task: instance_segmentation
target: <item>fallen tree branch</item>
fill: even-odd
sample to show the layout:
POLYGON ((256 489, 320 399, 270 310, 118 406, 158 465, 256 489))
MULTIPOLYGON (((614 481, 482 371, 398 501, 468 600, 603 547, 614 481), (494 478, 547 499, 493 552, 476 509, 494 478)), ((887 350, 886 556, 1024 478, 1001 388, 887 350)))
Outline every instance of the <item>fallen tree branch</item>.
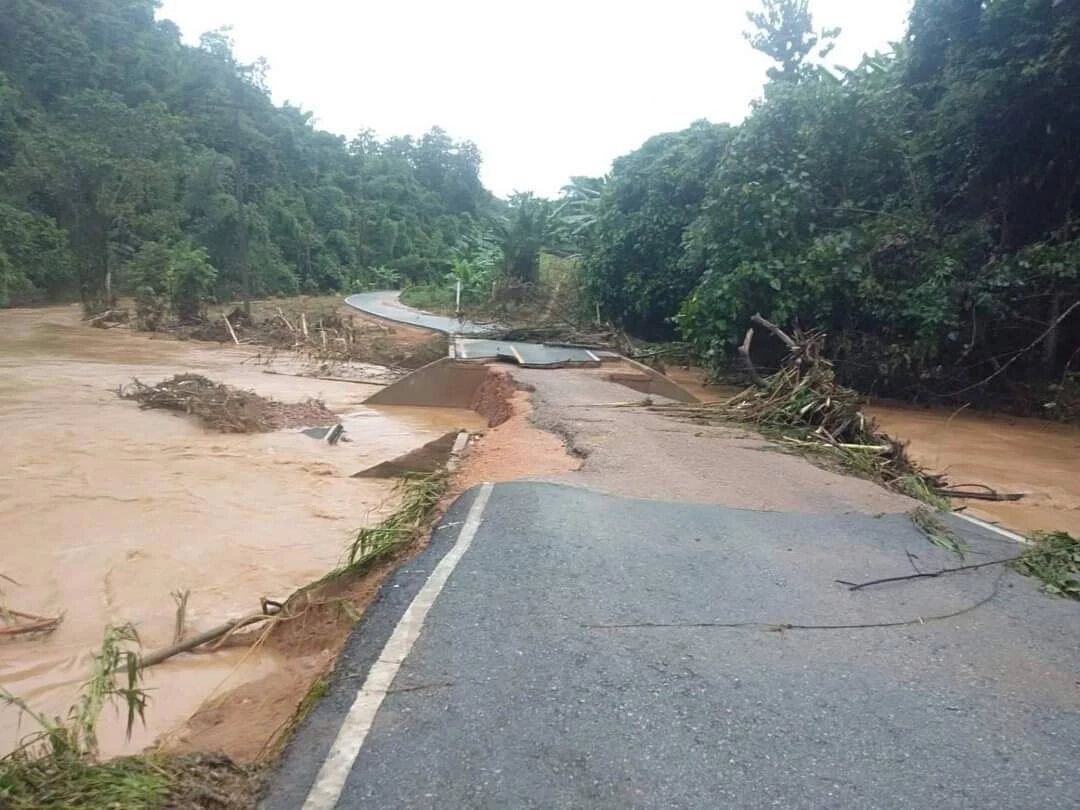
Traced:
POLYGON ((227 315, 223 313, 222 317, 227 327, 229 333, 235 345, 239 346, 240 342, 234 329, 227 315))
POLYGON ((751 321, 767 329, 782 341, 789 349, 794 350, 797 346, 796 341, 784 332, 780 327, 764 318, 759 313, 751 317, 751 321))
POLYGON ((259 611, 230 621, 161 650, 139 657, 139 669, 145 669, 159 664, 179 654, 191 651, 196 648, 231 634, 237 630, 250 625, 274 618, 276 613, 259 611))
POLYGON ((892 628, 925 624, 930 622, 955 618, 974 611, 991 601, 997 595, 1000 582, 1000 577, 990 594, 970 606, 947 613, 899 621, 844 624, 805 624, 750 622, 705 622, 667 623, 655 622, 620 624, 587 624, 581 626, 587 629, 615 630, 620 629, 756 629, 768 632, 782 632, 791 630, 817 631, 892 628))
POLYGON ((187 605, 190 595, 190 590, 186 589, 182 591, 174 591, 172 595, 177 607, 176 611, 173 642, 174 644, 182 642, 185 633, 186 621, 186 611, 187 605))
POLYGON ((59 626, 62 620, 63 616, 49 617, 27 613, 0 606, 0 617, 10 626, 0 627, 0 637, 8 637, 36 633, 44 633, 51 632, 59 626))
POLYGON ((946 497, 978 500, 996 502, 1013 502, 1022 500, 1026 496, 1022 493, 1000 493, 985 485, 974 484, 956 485, 946 488, 935 489, 936 494, 946 497), (965 491, 964 487, 979 487, 987 491, 981 492, 965 491))
POLYGON ((743 342, 739 347, 738 350, 742 358, 754 384, 759 387, 765 387, 765 383, 758 372, 752 360, 750 351, 752 340, 754 336, 754 328, 749 328, 743 342))
POLYGON ((935 571, 895 577, 884 578, 861 583, 853 583, 841 580, 834 580, 839 584, 847 586, 850 591, 854 591, 878 585, 892 583, 939 577, 945 575, 962 572, 977 570, 989 567, 1008 564, 1021 559, 1024 555, 1018 555, 1013 557, 1005 558, 981 563, 942 569, 935 571))
POLYGON ((45 633, 54 631, 59 625, 61 620, 58 618, 48 618, 44 617, 37 621, 0 628, 0 636, 7 637, 36 633, 45 633))
POLYGON ((955 396, 985 385, 1003 373, 1021 357, 1044 341, 1068 316, 1080 306, 1080 300, 1077 300, 1052 322, 1042 334, 1026 347, 1017 353, 1005 363, 1001 365, 989 376, 981 381, 951 393, 950 396, 955 396))
POLYGON ((295 329, 289 321, 283 312, 282 308, 278 307, 277 310, 279 316, 283 322, 290 331, 291 332, 295 333, 295 329))

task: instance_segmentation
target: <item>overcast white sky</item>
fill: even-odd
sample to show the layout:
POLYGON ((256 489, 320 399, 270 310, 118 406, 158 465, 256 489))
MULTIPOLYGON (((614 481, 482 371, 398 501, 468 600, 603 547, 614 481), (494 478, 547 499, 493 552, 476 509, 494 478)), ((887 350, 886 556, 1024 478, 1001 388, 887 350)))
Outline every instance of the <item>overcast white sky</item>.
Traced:
MULTIPOLYGON (((695 119, 738 122, 760 92, 768 63, 743 40, 747 10, 759 6, 756 0, 557 0, 527 4, 510 0, 310 0, 276 3, 265 0, 164 0, 159 16, 174 20, 193 44, 204 31, 230 25, 238 57, 247 62, 263 55, 270 63, 269 83, 276 102, 288 101, 314 113, 319 127, 348 136, 368 127, 383 135, 421 133, 438 124, 456 138, 473 140, 484 153, 484 182, 500 196, 521 189, 553 196, 571 175, 603 175, 614 158, 635 148, 653 134, 683 128, 695 119)), ((864 52, 882 50, 902 35, 911 0, 810 0, 817 26, 845 29, 829 63, 855 64, 864 52)))

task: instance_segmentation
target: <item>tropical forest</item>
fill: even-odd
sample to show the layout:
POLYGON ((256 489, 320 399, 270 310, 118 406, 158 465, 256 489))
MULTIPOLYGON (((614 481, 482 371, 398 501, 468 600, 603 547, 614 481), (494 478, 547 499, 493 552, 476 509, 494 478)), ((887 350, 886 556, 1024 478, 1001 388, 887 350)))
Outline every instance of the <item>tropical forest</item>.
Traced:
POLYGON ((225 31, 205 35, 197 46, 184 45, 174 24, 157 18, 155 0, 4 0, 0 29, 0 304, 77 300, 99 313, 121 294, 139 299, 147 323, 167 316, 196 319, 207 302, 309 293, 463 284, 465 301, 481 305, 502 292, 540 283, 544 261, 573 276, 570 316, 603 320, 642 340, 675 343, 716 375, 731 369, 753 314, 789 328, 821 332, 840 381, 865 393, 929 402, 965 402, 1063 418, 1075 417, 1080 329, 1080 95, 1080 5, 1070 0, 915 0, 904 37, 850 69, 833 66, 828 55, 838 31, 817 28, 805 0, 767 0, 747 19, 746 44, 773 60, 763 92, 741 123, 698 121, 681 131, 659 134, 615 161, 605 177, 574 177, 556 200, 523 193, 499 200, 480 181, 481 154, 475 145, 435 128, 420 137, 341 136, 318 130, 307 111, 271 102, 263 63, 238 62, 225 31))

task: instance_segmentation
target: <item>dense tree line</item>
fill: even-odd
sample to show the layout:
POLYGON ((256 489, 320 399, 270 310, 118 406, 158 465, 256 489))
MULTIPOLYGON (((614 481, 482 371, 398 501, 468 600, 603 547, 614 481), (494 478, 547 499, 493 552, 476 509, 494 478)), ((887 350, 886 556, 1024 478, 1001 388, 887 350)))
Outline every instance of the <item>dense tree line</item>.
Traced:
POLYGON ((680 335, 716 368, 725 365, 756 311, 785 324, 825 330, 842 378, 864 390, 900 395, 979 396, 969 385, 985 396, 1023 397, 1061 381, 1075 363, 1080 333, 1080 250, 1080 4, 1074 0, 915 0, 906 35, 889 54, 869 56, 854 70, 825 69, 821 61, 835 32, 815 32, 805 0, 768 0, 752 20, 751 45, 776 60, 762 97, 742 124, 732 128, 699 122, 682 132, 659 136, 616 162, 595 208, 584 257, 587 287, 608 314, 644 336, 680 335))
POLYGON ((79 297, 96 309, 120 292, 137 293, 152 310, 154 301, 182 318, 195 316, 203 299, 334 290, 431 278, 450 270, 455 254, 491 214, 495 202, 479 181, 479 150, 435 128, 419 139, 401 137, 383 141, 366 132, 350 140, 315 129, 310 114, 291 106, 274 106, 264 85, 265 65, 238 63, 224 34, 204 35, 199 47, 185 46, 172 22, 156 19, 156 0, 0 0, 0 304, 79 297))

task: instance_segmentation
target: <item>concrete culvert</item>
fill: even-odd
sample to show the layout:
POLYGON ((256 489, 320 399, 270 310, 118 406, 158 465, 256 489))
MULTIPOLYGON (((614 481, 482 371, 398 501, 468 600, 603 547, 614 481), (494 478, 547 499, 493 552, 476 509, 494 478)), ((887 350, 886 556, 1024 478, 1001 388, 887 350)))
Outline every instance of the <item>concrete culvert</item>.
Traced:
POLYGON ((389 461, 383 462, 360 472, 353 474, 351 478, 391 478, 414 474, 431 474, 446 466, 459 435, 460 431, 450 431, 442 436, 425 444, 419 448, 389 461))

